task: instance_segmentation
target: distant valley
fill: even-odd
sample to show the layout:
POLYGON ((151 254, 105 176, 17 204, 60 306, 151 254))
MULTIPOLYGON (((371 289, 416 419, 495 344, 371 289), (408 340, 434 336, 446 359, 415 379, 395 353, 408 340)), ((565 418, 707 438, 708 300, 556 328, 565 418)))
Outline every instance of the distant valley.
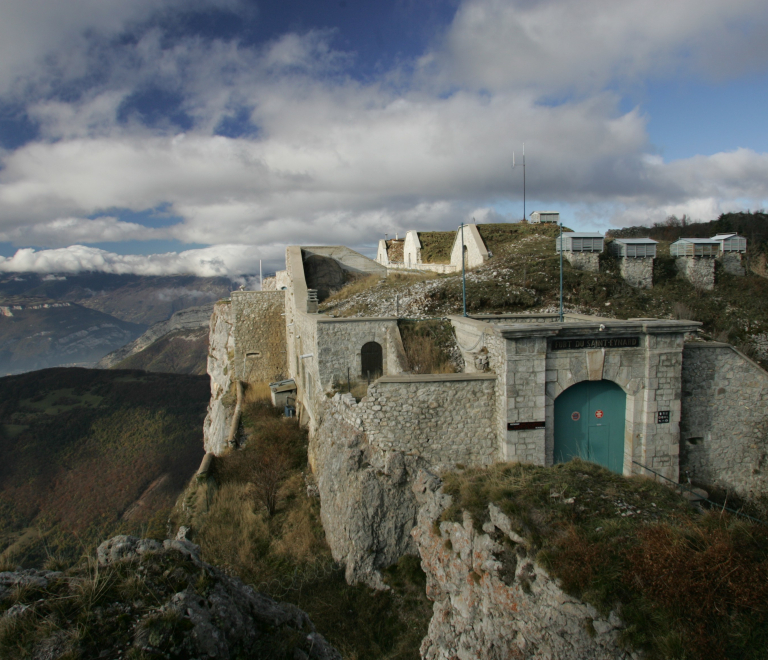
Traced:
POLYGON ((60 366, 93 366, 105 356, 139 338, 151 326, 159 323, 163 331, 150 333, 151 341, 145 340, 139 351, 170 331, 175 333, 147 355, 134 359, 131 368, 190 373, 198 373, 207 348, 207 330, 197 317, 206 313, 204 309, 168 326, 163 326, 175 313, 190 308, 198 308, 228 295, 237 285, 226 278, 203 278, 191 276, 146 276, 87 273, 72 275, 43 275, 32 273, 9 273, 0 278, 0 375, 16 374, 37 369, 60 366))

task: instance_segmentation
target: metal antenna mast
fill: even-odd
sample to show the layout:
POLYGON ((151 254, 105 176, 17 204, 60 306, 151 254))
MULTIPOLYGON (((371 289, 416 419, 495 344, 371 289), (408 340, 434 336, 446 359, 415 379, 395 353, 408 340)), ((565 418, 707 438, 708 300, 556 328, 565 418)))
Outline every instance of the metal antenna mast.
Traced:
MULTIPOLYGON (((523 171, 523 205, 524 207, 523 220, 526 220, 526 181, 525 158, 525 148, 523 143, 522 165, 523 171)), ((513 151, 513 169, 516 165, 515 160, 515 155, 513 151)))
POLYGON ((462 271, 462 290, 463 312, 463 316, 466 317, 467 316, 466 307, 466 288, 465 265, 465 257, 464 252, 465 248, 464 239, 464 228, 465 224, 463 222, 460 226, 461 238, 461 249, 462 271))

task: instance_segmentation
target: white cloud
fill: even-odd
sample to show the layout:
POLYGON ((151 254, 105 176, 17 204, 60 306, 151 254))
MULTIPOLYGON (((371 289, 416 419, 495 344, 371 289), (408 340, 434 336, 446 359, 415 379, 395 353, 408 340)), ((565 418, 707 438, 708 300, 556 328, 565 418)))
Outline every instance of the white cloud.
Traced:
POLYGON ((624 0, 618 3, 599 0, 560 1, 554 0, 466 0, 461 6, 441 45, 444 51, 427 56, 423 63, 425 70, 447 83, 496 90, 525 87, 561 94, 565 91, 591 92, 612 81, 636 81, 639 76, 657 76, 683 72, 718 76, 739 74, 756 66, 764 67, 768 48, 768 17, 763 0, 624 0))
POLYGON ((113 217, 105 216, 92 219, 69 217, 32 225, 22 224, 10 229, 0 230, 0 241, 16 244, 28 244, 52 246, 66 246, 76 242, 116 242, 130 240, 148 240, 168 237, 168 231, 148 228, 140 224, 120 221, 113 217))
MULTIPOLYGON (((466 0, 447 31, 409 79, 406 67, 365 84, 343 75, 353 56, 332 49, 333 33, 288 34, 255 48, 232 41, 177 39, 170 46, 159 29, 144 30, 135 41, 117 48, 102 39, 78 40, 86 28, 109 36, 177 1, 144 0, 118 9, 110 17, 83 0, 46 46, 47 21, 27 53, 14 53, 0 77, 41 58, 49 46, 57 54, 31 78, 26 94, 29 114, 42 124, 42 139, 0 156, 0 240, 19 245, 62 246, 75 243, 163 238, 218 246, 209 251, 127 258, 78 245, 62 250, 23 251, 2 262, 2 270, 17 269, 21 263, 48 271, 95 268, 111 272, 252 271, 254 257, 276 266, 287 243, 372 244, 379 237, 412 228, 447 229, 471 218, 499 219, 493 205, 520 197, 521 171, 511 169, 511 155, 525 141, 528 153, 528 197, 551 207, 567 203, 585 227, 624 223, 671 213, 702 216, 749 204, 758 209, 768 198, 768 155, 745 149, 667 163, 650 152, 645 117, 639 110, 623 111, 617 89, 652 75, 668 75, 680 70, 718 74, 710 53, 740 72, 766 57, 766 13, 758 0, 706 0, 602 2, 466 0), (145 127, 135 116, 120 122, 118 114, 133 94, 153 86, 179 95, 181 108, 195 123, 185 134, 167 122, 145 127), (118 206, 142 211, 163 204, 183 222, 159 231, 106 216, 84 219, 118 206), (70 101, 44 93, 55 76, 69 80, 95 70, 100 81, 70 101), (212 135, 223 118, 245 112, 256 128, 255 137, 228 138, 212 135), (265 247, 233 250, 236 243, 265 247)), ((14 0, 16 30, 30 32, 31 16, 14 0)), ((61 10, 40 0, 32 0, 32 7, 51 7, 53 21, 61 10)))
POLYGON ((88 44, 85 38, 111 37, 120 33, 133 24, 147 20, 161 12, 188 11, 208 7, 235 9, 240 5, 237 0, 111 0, 4 0, 2 4, 2 17, 0 27, 0 93, 42 67, 54 65, 67 70, 69 75, 85 74, 88 63, 88 44))
POLYGON ((284 251, 282 246, 265 247, 242 245, 220 245, 208 248, 172 253, 145 255, 122 255, 82 245, 73 245, 65 248, 45 250, 20 249, 11 258, 0 257, 0 272, 71 273, 94 271, 118 274, 164 275, 192 274, 202 277, 225 276, 234 277, 238 275, 258 272, 259 258, 266 260, 265 267, 272 267, 279 264, 284 251))

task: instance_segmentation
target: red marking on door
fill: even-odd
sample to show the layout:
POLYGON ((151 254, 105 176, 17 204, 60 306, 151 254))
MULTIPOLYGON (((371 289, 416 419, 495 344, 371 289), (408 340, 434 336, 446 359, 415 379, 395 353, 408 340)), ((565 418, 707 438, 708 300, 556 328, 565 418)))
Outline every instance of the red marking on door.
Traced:
POLYGON ((601 410, 596 410, 595 413, 595 417, 599 419, 601 419, 604 415, 603 411, 601 410))
POLYGON ((573 421, 578 421, 580 418, 580 413, 577 411, 572 413, 571 417, 573 421))

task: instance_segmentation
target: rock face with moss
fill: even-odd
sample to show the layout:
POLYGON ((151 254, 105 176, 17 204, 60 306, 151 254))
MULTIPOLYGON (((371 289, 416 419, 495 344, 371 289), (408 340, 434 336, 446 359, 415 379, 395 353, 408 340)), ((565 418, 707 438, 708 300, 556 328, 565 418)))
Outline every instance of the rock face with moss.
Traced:
POLYGON ((566 594, 546 571, 537 565, 526 541, 513 530, 510 519, 494 504, 488 506, 489 521, 477 529, 469 512, 464 513, 462 522, 439 521, 441 514, 451 503, 451 497, 442 491, 440 479, 423 470, 414 484, 414 491, 421 506, 413 536, 417 543, 427 577, 428 595, 435 603, 427 637, 422 641, 421 654, 425 660, 467 660, 481 657, 487 660, 506 660, 510 658, 574 660, 642 657, 635 654, 629 654, 619 646, 619 637, 623 624, 613 612, 608 618, 602 617, 594 607, 566 594))
POLYGON ((62 572, 28 570, 17 573, 0 573, 0 594, 5 610, 0 622, 0 656, 19 658, 89 657, 166 658, 274 658, 340 660, 342 656, 316 632, 306 613, 291 604, 276 602, 199 559, 199 548, 188 541, 171 540, 157 541, 118 535, 99 546, 95 564, 62 572))

